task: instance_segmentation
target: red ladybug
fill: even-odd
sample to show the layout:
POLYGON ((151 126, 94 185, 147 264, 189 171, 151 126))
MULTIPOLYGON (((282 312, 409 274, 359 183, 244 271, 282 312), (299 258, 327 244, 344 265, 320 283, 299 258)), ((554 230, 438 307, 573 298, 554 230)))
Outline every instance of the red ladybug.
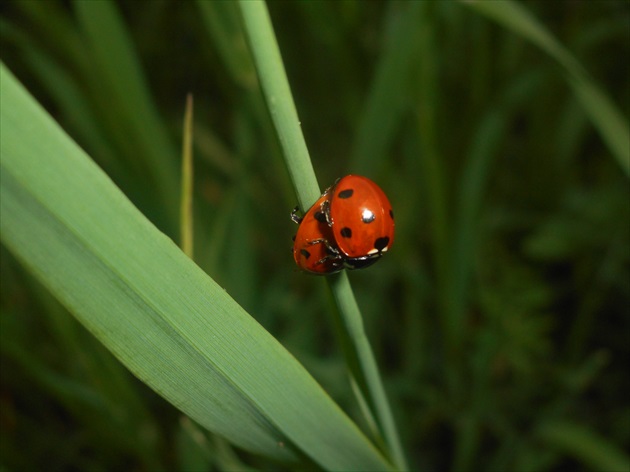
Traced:
POLYGON ((315 274, 323 275, 335 273, 343 269, 343 262, 339 252, 334 243, 333 231, 329 225, 323 210, 323 205, 330 195, 325 192, 306 213, 302 218, 297 215, 297 207, 293 211, 291 215, 292 220, 300 225, 294 238, 293 254, 296 264, 303 270, 315 274))
POLYGON ((329 191, 329 196, 322 203, 327 222, 332 231, 336 247, 340 252, 345 266, 350 269, 364 268, 372 264, 390 248, 394 240, 395 229, 394 216, 390 202, 384 192, 372 181, 368 178, 356 175, 348 175, 338 180, 329 191))

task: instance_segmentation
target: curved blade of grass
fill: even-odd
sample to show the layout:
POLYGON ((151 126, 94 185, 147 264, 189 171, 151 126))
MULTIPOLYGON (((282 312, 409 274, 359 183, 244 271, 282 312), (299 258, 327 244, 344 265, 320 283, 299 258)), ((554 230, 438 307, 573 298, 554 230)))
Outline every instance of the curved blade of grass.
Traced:
MULTIPOLYGON (((298 117, 266 5, 263 1, 240 0, 240 6, 246 32, 263 92, 283 150, 284 157, 302 210, 310 207, 320 194, 313 168, 299 123, 298 117)), ((406 469, 406 463, 393 418, 372 350, 364 331, 362 318, 346 273, 342 273, 328 278, 329 286, 340 314, 335 320, 347 360, 348 367, 378 423, 382 439, 386 444, 391 458, 398 468, 406 469)))
POLYGON ((557 61, 565 70, 565 76, 575 95, 611 153, 625 172, 630 175, 630 126, 627 120, 619 110, 593 81, 579 63, 562 44, 560 44, 536 18, 520 4, 509 0, 493 2, 474 0, 459 0, 466 5, 494 20, 502 26, 513 31, 539 47, 557 61))
POLYGON ((75 145, 2 65, 0 72, 0 134, 0 225, 3 244, 130 370, 179 409, 210 430, 251 451, 283 460, 294 460, 305 455, 327 470, 386 470, 392 467, 295 359, 284 348, 154 226, 124 196, 99 168, 75 145))
POLYGON ((297 113, 278 46, 271 25, 266 5, 260 1, 240 1, 240 5, 246 31, 261 85, 273 123, 276 128, 290 176, 297 195, 300 207, 303 211, 309 208, 317 199, 320 195, 320 190, 300 125, 297 113))
POLYGON ((164 207, 173 222, 177 221, 177 199, 172 197, 178 194, 178 183, 176 161, 177 153, 150 95, 149 87, 132 41, 118 10, 114 2, 98 1, 92 2, 74 1, 78 21, 91 54, 89 85, 98 89, 93 92, 101 99, 101 107, 113 124, 112 128, 122 148, 144 160, 146 172, 159 188, 164 201, 164 207), (111 116, 110 110, 115 110, 115 116, 111 116), (98 93, 104 88, 106 93, 98 93))
MULTIPOLYGON (((73 76, 72 72, 58 63, 52 55, 43 51, 33 39, 18 29, 13 24, 0 20, 0 32, 7 41, 19 48, 21 57, 28 66, 43 88, 47 91, 55 106, 60 117, 74 130, 75 136, 91 145, 111 174, 114 174, 118 182, 123 181, 125 174, 116 158, 115 152, 99 127, 97 119, 86 95, 82 81, 73 76)), ((66 51, 74 51, 66 54, 78 68, 83 62, 79 59, 80 55, 72 45, 80 42, 79 36, 72 30, 71 25, 67 25, 68 29, 65 33, 73 39, 67 41, 66 51)), ((54 15, 44 20, 49 23, 57 22, 66 26, 62 15, 54 15)), ((35 13, 37 9, 29 8, 35 13)))
POLYGON ((551 421, 542 425, 537 431, 537 436, 544 442, 555 448, 580 460, 592 470, 598 470, 614 472, 630 471, 630 457, 611 443, 592 431, 576 423, 565 421, 551 421))
POLYGON ((399 127, 405 110, 409 108, 410 82, 414 54, 418 54, 419 35, 423 33, 419 25, 422 20, 420 13, 427 6, 427 2, 413 2, 407 3, 391 2, 388 7, 384 34, 387 38, 383 41, 386 46, 377 65, 375 74, 356 133, 355 143, 349 168, 356 172, 368 175, 374 171, 379 162, 386 161, 385 156, 399 127))
POLYGON ((275 183, 277 190, 292 200, 293 196, 282 174, 284 166, 276 137, 260 89, 258 78, 242 25, 240 10, 236 2, 209 2, 205 0, 197 0, 196 2, 205 31, 210 39, 209 46, 215 50, 232 82, 240 87, 243 97, 243 106, 248 110, 245 114, 251 122, 262 128, 259 138, 265 140, 261 144, 261 148, 269 147, 270 158, 266 165, 279 171, 272 174, 276 176, 275 183))
POLYGON ((240 23, 239 10, 233 2, 210 2, 203 0, 196 0, 202 20, 206 26, 206 30, 212 39, 211 43, 216 49, 233 81, 238 84, 246 90, 256 89, 257 81, 255 70, 248 51, 240 23))

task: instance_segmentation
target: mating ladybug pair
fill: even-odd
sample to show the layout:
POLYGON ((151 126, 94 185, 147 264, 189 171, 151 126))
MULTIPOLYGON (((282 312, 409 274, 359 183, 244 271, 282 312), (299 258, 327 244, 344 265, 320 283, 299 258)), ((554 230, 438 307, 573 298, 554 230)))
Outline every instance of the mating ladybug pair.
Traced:
POLYGON ((349 175, 337 180, 331 187, 327 189, 303 217, 299 217, 297 206, 291 214, 292 220, 299 225, 294 241, 293 253, 296 264, 303 270, 315 274, 323 275, 335 273, 343 269, 358 269, 367 267, 375 262, 391 247, 394 239, 394 215, 389 201, 384 192, 370 179, 356 175, 349 175))

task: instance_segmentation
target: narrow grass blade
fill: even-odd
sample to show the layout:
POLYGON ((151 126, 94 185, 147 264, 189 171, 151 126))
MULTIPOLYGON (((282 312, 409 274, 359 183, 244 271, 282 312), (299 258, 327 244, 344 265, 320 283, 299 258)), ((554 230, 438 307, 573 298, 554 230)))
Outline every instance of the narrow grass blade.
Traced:
POLYGON ((436 14, 430 9, 425 8, 421 11, 418 41, 419 45, 418 82, 416 86, 418 99, 416 110, 420 155, 420 176, 426 197, 426 205, 430 219, 431 249, 435 275, 436 297, 441 313, 439 321, 444 339, 444 354, 447 362, 452 368, 444 370, 444 376, 451 392, 460 390, 460 370, 457 357, 458 345, 456 337, 458 328, 452 320, 455 300, 449 290, 453 279, 449 262, 452 255, 452 220, 449 202, 448 179, 448 163, 440 142, 438 126, 440 92, 439 65, 439 49, 435 24, 436 14))
POLYGON ((180 226, 181 238, 180 245, 184 253, 193 260, 193 149, 192 145, 193 133, 193 97, 189 93, 186 102, 183 131, 182 156, 182 174, 180 220, 180 226))
MULTIPOLYGON (((320 193, 299 122, 297 114, 273 29, 265 3, 261 1, 250 1, 240 0, 240 5, 246 32, 263 92, 283 150, 284 157, 302 209, 306 209, 316 200, 320 193)), ((335 321, 338 326, 349 368, 373 411, 373 416, 378 420, 381 438, 387 446, 390 457, 398 468, 405 469, 406 464, 402 449, 374 356, 364 331, 362 318, 348 279, 347 274, 343 273, 327 279, 340 315, 335 321)))
POLYGON ((593 470, 599 470, 613 472, 621 472, 630 470, 630 457, 608 441, 592 431, 574 423, 563 421, 544 423, 537 431, 537 435, 540 439, 554 448, 579 460, 593 470))
POLYGON ((346 355, 351 361, 351 370, 358 384, 363 389, 360 404, 365 400, 371 407, 373 416, 366 417, 369 424, 375 416, 379 426, 382 438, 396 465, 402 470, 407 469, 406 461, 393 417, 375 358, 364 329, 362 317, 346 273, 334 277, 331 276, 329 285, 336 304, 342 314, 341 320, 344 324, 344 328, 341 332, 343 337, 347 337, 349 342, 345 342, 347 351, 346 355), (352 365, 356 362, 357 368, 352 370, 352 365))
MULTIPOLYGON (((108 141, 99 127, 94 111, 91 107, 83 84, 73 76, 72 72, 58 62, 53 55, 43 49, 31 38, 10 23, 0 20, 0 30, 8 42, 20 48, 20 57, 27 63, 38 80, 46 90, 58 109, 59 116, 74 130, 79 139, 89 143, 94 150, 98 153, 101 160, 111 174, 115 174, 116 179, 123 180, 124 174, 108 141)), ((80 42, 78 35, 74 34, 66 49, 71 52, 77 49, 70 46, 80 42)), ((82 68, 83 61, 77 59, 81 56, 78 52, 70 56, 77 58, 73 61, 76 68, 82 68)), ((48 17, 45 21, 53 23, 58 20, 63 23, 61 14, 52 20, 48 17)))
POLYGON ((320 189, 318 185, 300 125, 280 53, 265 4, 259 1, 241 1, 240 4, 246 31, 253 54, 261 85, 273 123, 278 133, 286 163, 302 210, 306 210, 316 201, 320 194, 320 189))
POLYGON ((107 98, 107 102, 101 99, 101 110, 111 122, 110 127, 116 134, 121 147, 131 155, 136 154, 140 161, 144 163, 147 178, 152 180, 165 200, 164 206, 173 222, 177 221, 177 200, 172 196, 177 195, 177 153, 157 110, 134 46, 116 5, 112 2, 98 1, 91 2, 75 1, 74 5, 76 10, 78 21, 92 55, 90 83, 93 88, 98 85, 99 91, 92 90, 96 98, 107 98), (115 110, 116 116, 108 115, 109 110, 115 110), (104 88, 106 93, 97 93, 104 88))
POLYGON ((253 452, 287 461, 308 457, 322 468, 336 470, 387 470, 393 468, 319 386, 301 365, 224 291, 148 221, 42 109, 3 65, 0 74, 0 130, 2 137, 0 152, 0 226, 3 243, 70 311, 138 377, 202 426, 253 452))
POLYGON ((411 80, 414 62, 413 58, 418 52, 418 37, 423 30, 417 26, 421 19, 419 14, 428 4, 421 2, 413 2, 407 3, 391 2, 388 7, 384 34, 386 38, 383 42, 386 46, 377 64, 375 74, 357 130, 354 148, 349 167, 354 172, 369 175, 376 170, 379 163, 387 161, 386 153, 399 127, 405 111, 410 105, 409 100, 412 84, 411 80))
POLYGON ((256 74, 250 56, 248 52, 240 23, 239 11, 235 2, 210 2, 203 0, 196 0, 203 21, 212 40, 211 44, 215 47, 233 81, 247 90, 255 89, 257 84, 256 74))
POLYGON ((465 4, 495 21, 502 26, 513 31, 539 47, 553 58, 564 68, 566 73, 565 77, 589 118, 600 134, 604 142, 613 156, 626 173, 630 175, 630 126, 627 119, 593 81, 579 63, 567 49, 554 38, 534 16, 519 3, 509 0, 494 2, 474 0, 460 0, 465 4))

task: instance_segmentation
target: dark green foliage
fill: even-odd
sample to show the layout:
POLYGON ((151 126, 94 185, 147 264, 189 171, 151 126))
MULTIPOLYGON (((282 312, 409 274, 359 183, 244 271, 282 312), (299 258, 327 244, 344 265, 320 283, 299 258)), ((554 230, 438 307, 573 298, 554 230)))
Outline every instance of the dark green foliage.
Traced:
MULTIPOLYGON (((627 466, 630 435, 630 197, 628 177, 589 120, 553 59, 520 37, 457 2, 342 2, 270 2, 269 8, 311 157, 322 188, 346 173, 366 174, 387 191, 396 213, 397 239, 390 253, 370 269, 350 276, 389 393, 410 465, 420 470, 621 470, 627 466)), ((327 294, 321 279, 297 273, 290 252, 293 227, 288 215, 296 203, 257 84, 235 6, 228 2, 116 2, 119 19, 105 19, 85 2, 3 2, 0 16, 2 60, 142 211, 169 236, 177 238, 179 148, 186 92, 195 98, 195 250, 197 263, 300 359, 340 405, 364 428, 331 327, 327 294)), ((283 466, 232 449, 219 438, 208 437, 135 379, 26 274, 3 248, 1 306, 0 463, 10 470, 211 470, 231 470, 244 464, 271 471, 283 466)), ((629 111, 630 5, 623 1, 522 3, 571 53, 627 118, 629 111)))

